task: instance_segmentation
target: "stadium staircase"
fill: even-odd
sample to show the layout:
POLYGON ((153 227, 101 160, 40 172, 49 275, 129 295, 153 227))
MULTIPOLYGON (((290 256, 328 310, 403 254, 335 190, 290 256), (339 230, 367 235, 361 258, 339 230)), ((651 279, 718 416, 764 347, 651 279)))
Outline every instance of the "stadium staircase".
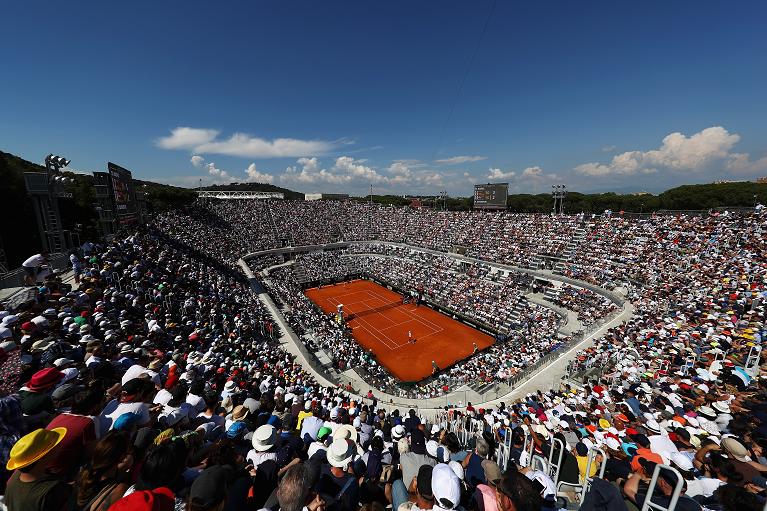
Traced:
POLYGON ((490 391, 493 387, 499 384, 496 382, 476 382, 468 385, 468 387, 473 391, 480 395, 484 395, 484 393, 490 391))
POLYGON ((267 208, 266 207, 270 225, 272 230, 273 239, 278 240, 283 239, 279 234, 273 215, 270 204, 268 199, 266 202, 267 208))
POLYGON ((559 294, 558 289, 554 287, 550 287, 548 288, 547 288, 543 295, 543 299, 549 302, 550 302, 554 303, 556 300, 559 294))
POLYGON ((537 254, 531 258, 530 262, 527 266, 531 269, 536 270, 545 268, 545 259, 541 255, 537 254))
POLYGON ((515 305, 510 315, 506 319, 506 320, 502 326, 502 328, 508 332, 512 330, 516 330, 516 324, 522 323, 521 322, 522 317, 527 305, 528 301, 525 297, 520 297, 520 298, 515 305))
POLYGON ((297 263, 293 265, 293 270, 296 280, 301 284, 306 283, 309 279, 306 269, 303 264, 297 263))
POLYGON ((563 261, 558 261, 554 267, 554 273, 560 273, 566 267, 566 262, 571 261, 576 257, 578 247, 586 240, 586 228, 579 226, 571 239, 568 243, 563 253, 563 261))

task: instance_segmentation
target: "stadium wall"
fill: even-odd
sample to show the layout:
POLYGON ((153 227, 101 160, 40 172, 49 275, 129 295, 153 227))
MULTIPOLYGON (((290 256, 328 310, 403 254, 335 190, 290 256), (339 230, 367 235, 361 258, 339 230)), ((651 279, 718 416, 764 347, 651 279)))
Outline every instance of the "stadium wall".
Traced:
MULTIPOLYGON (((354 241, 334 243, 325 245, 315 245, 269 249, 244 255, 241 259, 246 262, 252 259, 269 255, 292 255, 316 251, 342 249, 354 245, 361 245, 373 243, 392 246, 403 247, 416 251, 454 258, 458 260, 474 264, 482 263, 495 268, 527 274, 546 280, 557 281, 588 289, 607 298, 619 306, 624 305, 625 299, 616 293, 590 283, 555 273, 549 270, 536 270, 470 257, 452 252, 443 252, 396 242, 387 242, 375 240, 368 241, 354 241)), ((380 256, 382 254, 372 254, 380 256)))

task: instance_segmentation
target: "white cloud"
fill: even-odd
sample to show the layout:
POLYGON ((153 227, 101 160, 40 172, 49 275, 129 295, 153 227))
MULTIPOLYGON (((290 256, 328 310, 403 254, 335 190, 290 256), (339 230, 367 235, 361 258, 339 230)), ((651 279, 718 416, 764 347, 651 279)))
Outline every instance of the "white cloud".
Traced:
POLYGON ((614 145, 608 145, 601 148, 602 153, 603 152, 613 152, 616 148, 616 146, 614 145))
POLYGON ((513 171, 504 172, 498 168, 490 168, 487 175, 487 179, 496 180, 505 180, 514 179, 517 173, 513 171))
POLYGON ((688 137, 679 132, 671 133, 664 138, 660 149, 647 151, 629 151, 617 155, 607 164, 596 162, 585 163, 574 168, 577 173, 590 176, 621 175, 633 175, 639 173, 654 173, 660 168, 676 171, 686 171, 697 172, 708 168, 713 162, 720 161, 731 156, 729 152, 740 139, 739 135, 730 133, 721 126, 713 126, 705 129, 688 137))
POLYGON ((211 142, 218 136, 219 131, 215 130, 184 127, 177 127, 171 131, 171 135, 166 137, 162 137, 156 140, 156 145, 164 149, 191 149, 197 146, 211 142))
POLYGON ((460 164, 470 162, 474 162, 484 160, 488 158, 484 156, 472 156, 462 155, 448 158, 435 160, 435 163, 440 164, 447 165, 460 164))
POLYGON ((411 170, 421 169, 429 167, 429 165, 419 160, 415 159, 398 159, 391 162, 390 168, 396 164, 401 164, 405 166, 411 170))
POLYGON ((476 182, 477 180, 475 176, 468 172, 463 172, 462 176, 470 182, 476 182))
POLYGON ((443 176, 437 172, 423 172, 416 176, 415 179, 416 183, 420 185, 431 186, 443 186, 444 184, 443 176))
POLYGON ((245 171, 247 178, 247 182, 266 183, 273 183, 274 179, 272 175, 267 173, 263 173, 257 170, 255 163, 251 163, 245 171))
MULTIPOLYGON (((542 168, 538 166, 526 167, 520 174, 513 170, 504 171, 498 168, 490 168, 488 173, 485 177, 489 180, 498 181, 504 180, 513 183, 526 182, 531 183, 536 186, 540 185, 543 181, 552 181, 558 179, 557 174, 546 174, 542 168)), ((464 173, 464 177, 468 177, 469 173, 464 173)))
POLYGON ((175 150, 191 150, 196 153, 213 154, 253 158, 267 158, 300 157, 312 154, 324 154, 341 145, 347 145, 354 142, 344 139, 338 141, 306 140, 290 138, 280 138, 269 140, 241 133, 236 133, 225 139, 218 139, 219 131, 215 130, 184 127, 177 127, 171 131, 171 135, 156 140, 156 145, 161 148, 175 150))
POLYGON ((538 165, 533 167, 529 167, 525 169, 522 174, 522 179, 542 179, 544 176, 543 171, 538 165))
POLYGON ((214 141, 199 145, 195 148, 197 152, 256 158, 275 158, 305 156, 311 154, 323 154, 335 148, 333 143, 324 141, 302 140, 287 138, 280 138, 270 141, 244 134, 236 133, 226 140, 214 141))
POLYGON ((734 173, 743 174, 755 174, 767 171, 767 156, 752 161, 749 154, 745 153, 731 153, 728 160, 726 168, 734 173))
POLYGON ((275 177, 270 174, 261 172, 257 169, 256 164, 252 163, 244 170, 245 178, 238 176, 234 176, 225 170, 218 168, 214 162, 204 163, 205 159, 195 154, 190 160, 194 166, 204 168, 213 183, 218 184, 226 184, 234 182, 244 182, 272 183, 275 177))
POLYGON ((319 160, 315 157, 309 158, 298 158, 297 163, 302 167, 291 166, 279 177, 283 181, 303 183, 319 183, 342 184, 353 182, 381 184, 390 182, 390 178, 379 173, 373 168, 364 164, 364 160, 356 160, 348 156, 341 156, 336 159, 333 166, 329 169, 320 168, 319 160))
POLYGON ((355 189, 362 190, 369 184, 376 185, 377 193, 401 192, 405 186, 409 192, 419 188, 426 190, 432 190, 438 186, 444 186, 444 174, 434 170, 415 170, 402 160, 394 161, 382 171, 369 165, 363 160, 356 160, 349 156, 342 156, 335 159, 332 166, 325 169, 317 157, 297 159, 297 165, 290 166, 279 176, 280 180, 287 183, 306 184, 312 184, 319 188, 323 185, 345 186, 344 190, 355 189))
POLYGON ((395 161, 388 167, 387 171, 395 176, 400 178, 409 179, 412 175, 412 171, 409 165, 402 161, 395 161))
POLYGON ((373 183, 380 183, 387 182, 388 178, 380 174, 373 168, 362 164, 362 162, 354 160, 352 157, 346 156, 337 157, 333 170, 343 175, 351 176, 351 178, 373 183))
POLYGON ((331 173, 330 171, 320 168, 319 161, 317 157, 308 158, 304 157, 298 159, 297 162, 301 167, 293 166, 289 166, 279 178, 283 181, 302 183, 325 183, 342 184, 351 180, 350 176, 343 176, 331 173))
POLYGON ((205 167, 208 173, 213 179, 214 182, 224 183, 228 183, 234 181, 234 179, 227 172, 216 167, 215 163, 211 162, 207 164, 206 163, 205 167))

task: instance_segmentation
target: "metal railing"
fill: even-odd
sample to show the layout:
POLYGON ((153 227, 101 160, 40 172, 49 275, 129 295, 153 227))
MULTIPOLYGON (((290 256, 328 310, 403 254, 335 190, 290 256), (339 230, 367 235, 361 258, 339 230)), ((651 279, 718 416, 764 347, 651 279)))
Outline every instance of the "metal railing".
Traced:
POLYGON ((680 473, 673 467, 663 464, 657 464, 654 469, 650 483, 642 506, 641 511, 648 511, 651 509, 655 511, 674 511, 681 494, 684 482, 680 473), (676 478, 676 482, 667 507, 652 501, 652 496, 657 485, 657 481, 660 474, 661 470, 665 470, 674 474, 676 478))

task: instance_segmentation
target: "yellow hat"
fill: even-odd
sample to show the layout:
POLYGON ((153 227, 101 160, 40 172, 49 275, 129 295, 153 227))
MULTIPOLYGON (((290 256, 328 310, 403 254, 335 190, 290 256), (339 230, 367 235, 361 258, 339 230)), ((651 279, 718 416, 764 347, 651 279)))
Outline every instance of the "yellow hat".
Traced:
POLYGON ((67 432, 66 428, 61 427, 50 430, 42 429, 38 429, 20 438, 13 446, 10 452, 10 457, 5 468, 10 471, 25 467, 41 459, 55 447, 65 436, 67 432))
POLYGON ((609 428, 611 426, 610 425, 609 421, 603 418, 602 418, 598 421, 600 428, 601 428, 605 430, 609 428))

